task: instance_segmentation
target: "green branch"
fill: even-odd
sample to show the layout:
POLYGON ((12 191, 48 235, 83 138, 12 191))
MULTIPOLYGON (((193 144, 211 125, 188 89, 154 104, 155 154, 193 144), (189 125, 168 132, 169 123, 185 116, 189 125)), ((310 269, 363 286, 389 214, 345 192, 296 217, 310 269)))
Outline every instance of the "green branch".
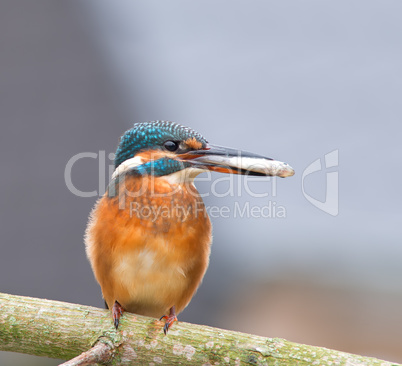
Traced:
POLYGON ((328 349, 298 344, 277 338, 269 338, 181 322, 176 322, 166 336, 162 333, 163 323, 155 319, 128 313, 123 314, 118 332, 114 328, 109 311, 92 307, 42 299, 9 295, 0 293, 0 350, 17 352, 68 360, 75 358, 64 365, 88 365, 92 363, 100 363, 105 365, 180 364, 203 365, 369 365, 389 366, 393 364, 372 358, 354 355, 328 349))

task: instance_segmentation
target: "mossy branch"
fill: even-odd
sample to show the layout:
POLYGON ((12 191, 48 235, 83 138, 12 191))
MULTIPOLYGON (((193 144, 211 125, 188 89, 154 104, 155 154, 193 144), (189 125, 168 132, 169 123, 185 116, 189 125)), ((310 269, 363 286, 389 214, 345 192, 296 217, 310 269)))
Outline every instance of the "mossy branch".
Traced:
POLYGON ((176 322, 165 337, 162 330, 164 323, 155 319, 128 313, 123 314, 118 332, 114 328, 109 311, 92 307, 42 299, 9 295, 0 293, 0 350, 17 352, 68 360, 64 365, 87 365, 95 363, 106 365, 156 365, 160 364, 223 365, 379 365, 385 366, 393 364, 372 358, 354 355, 328 349, 298 344, 275 338, 269 338, 181 322, 176 322))

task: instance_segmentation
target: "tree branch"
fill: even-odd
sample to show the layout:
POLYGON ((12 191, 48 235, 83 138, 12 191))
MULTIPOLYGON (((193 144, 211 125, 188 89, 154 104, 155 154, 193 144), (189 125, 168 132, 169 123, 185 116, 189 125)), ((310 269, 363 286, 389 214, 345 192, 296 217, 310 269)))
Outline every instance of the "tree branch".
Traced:
POLYGON ((154 319, 124 312, 118 332, 115 329, 109 311, 87 306, 20 296, 0 294, 0 350, 71 360, 62 365, 69 366, 87 365, 97 363, 105 365, 180 364, 203 365, 277 365, 281 364, 296 365, 377 365, 386 366, 397 365, 372 358, 354 355, 328 349, 298 344, 277 338, 268 338, 180 322, 176 322, 165 337, 162 330, 164 323, 154 319))
POLYGON ((98 363, 105 364, 110 363, 113 352, 113 345, 109 345, 103 342, 99 342, 89 350, 70 360, 60 365, 61 366, 86 366, 98 363))

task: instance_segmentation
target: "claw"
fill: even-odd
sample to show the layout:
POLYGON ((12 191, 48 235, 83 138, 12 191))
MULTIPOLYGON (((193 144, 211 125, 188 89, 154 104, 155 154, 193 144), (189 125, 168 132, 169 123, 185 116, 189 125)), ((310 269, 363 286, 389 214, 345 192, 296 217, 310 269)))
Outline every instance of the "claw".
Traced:
POLYGON ((163 328, 164 334, 166 335, 172 324, 176 321, 178 321, 175 311, 175 306, 173 306, 170 308, 170 312, 169 316, 165 315, 160 318, 159 320, 165 319, 165 324, 163 328))
POLYGON ((114 323, 115 328, 117 329, 118 327, 120 318, 124 311, 124 310, 118 301, 116 300, 112 308, 112 312, 114 323))

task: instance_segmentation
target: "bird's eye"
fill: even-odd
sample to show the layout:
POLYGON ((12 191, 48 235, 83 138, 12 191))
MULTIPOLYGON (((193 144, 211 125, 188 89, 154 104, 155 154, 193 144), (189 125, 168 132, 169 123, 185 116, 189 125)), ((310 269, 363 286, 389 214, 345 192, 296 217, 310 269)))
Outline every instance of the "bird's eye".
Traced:
POLYGON ((167 150, 172 152, 177 150, 179 146, 179 144, 177 142, 169 140, 164 143, 164 146, 167 150))

